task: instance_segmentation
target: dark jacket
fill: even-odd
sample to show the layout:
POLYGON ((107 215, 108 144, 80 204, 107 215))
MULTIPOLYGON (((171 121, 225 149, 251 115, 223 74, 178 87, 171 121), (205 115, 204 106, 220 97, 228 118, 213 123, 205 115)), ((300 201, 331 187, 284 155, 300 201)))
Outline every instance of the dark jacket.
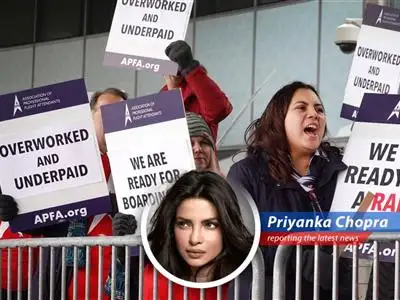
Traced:
MULTIPOLYGON (((185 76, 180 86, 182 93, 184 104, 186 110, 201 115, 211 129, 214 141, 217 141, 218 124, 226 118, 232 112, 233 108, 229 100, 214 81, 208 76, 206 71, 203 66, 198 66, 185 76)), ((167 86, 163 86, 162 91, 168 90, 167 86)))
MULTIPOLYGON (((255 154, 248 154, 246 158, 234 164, 228 174, 228 179, 243 185, 253 198, 260 212, 312 212, 313 208, 307 194, 295 180, 283 185, 277 183, 268 172, 268 158, 266 153, 259 153, 255 154)), ((337 180, 337 174, 347 168, 337 148, 330 148, 326 153, 327 158, 315 156, 311 164, 311 168, 316 168, 317 179, 316 192, 322 211, 329 211, 332 202, 337 180)), ((326 264, 332 264, 331 247, 323 247, 320 256, 320 281, 324 288, 320 287, 320 299, 331 299, 332 270, 326 264)), ((313 299, 313 258, 314 252, 313 247, 303 246, 303 261, 302 299, 313 299)), ((266 276, 265 299, 272 299, 272 284, 273 264, 277 247, 268 246, 263 248, 266 276)), ((341 259, 339 264, 340 272, 339 278, 341 295, 339 299, 351 299, 351 270, 347 260, 341 259)), ((286 299, 294 299, 295 293, 295 252, 293 249, 288 265, 286 287, 286 299)))

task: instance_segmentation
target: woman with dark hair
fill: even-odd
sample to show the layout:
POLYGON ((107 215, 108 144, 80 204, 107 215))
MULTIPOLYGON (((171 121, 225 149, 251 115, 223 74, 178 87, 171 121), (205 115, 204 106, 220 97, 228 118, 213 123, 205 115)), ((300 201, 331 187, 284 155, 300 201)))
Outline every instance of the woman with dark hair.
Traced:
MULTIPOLYGON (((229 171, 228 178, 239 183, 250 193, 261 212, 313 212, 317 213, 329 211, 335 190, 338 173, 348 168, 343 162, 339 149, 331 146, 323 140, 327 132, 326 117, 324 107, 316 90, 310 85, 297 81, 286 85, 276 92, 267 106, 261 117, 253 122, 246 131, 247 155, 244 159, 234 164, 229 171)), ((322 247, 319 252, 320 280, 320 299, 328 299, 332 297, 332 247, 322 247)), ((313 299, 314 247, 303 247, 301 299, 313 299)), ((345 260, 340 259, 339 264, 339 299, 346 299, 351 297, 351 269, 345 260)), ((276 247, 268 246, 263 248, 266 274, 266 292, 265 299, 272 299, 272 282, 273 266, 276 247)), ((295 255, 291 255, 287 272, 286 293, 286 299, 294 299, 295 293, 295 255)))
MULTIPOLYGON (((227 181, 219 175, 210 171, 190 171, 182 176, 169 190, 151 220, 152 226, 148 238, 151 250, 158 262, 171 274, 186 281, 203 282, 214 281, 226 277, 234 271, 242 264, 249 253, 253 242, 253 237, 243 223, 238 202, 235 194, 227 181)), ((144 299, 152 299, 153 281, 153 267, 150 263, 145 266, 144 281, 144 299)), ((168 280, 159 274, 158 281, 158 293, 160 299, 168 299, 168 280)), ((183 288, 178 285, 173 285, 173 291, 174 299, 183 299, 183 288)), ((217 299, 216 289, 206 289, 205 299, 210 300, 217 299)), ((189 289, 189 299, 200 299, 200 291, 196 289, 189 289)), ((227 286, 223 286, 223 299, 227 298, 227 286)))

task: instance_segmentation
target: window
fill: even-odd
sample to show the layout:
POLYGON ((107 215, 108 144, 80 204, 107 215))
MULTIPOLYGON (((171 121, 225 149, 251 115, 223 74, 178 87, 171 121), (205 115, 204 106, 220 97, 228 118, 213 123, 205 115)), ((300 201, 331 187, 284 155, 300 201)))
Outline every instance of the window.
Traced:
POLYGON ((88 0, 88 4, 87 27, 87 34, 96 34, 100 33, 109 32, 111 27, 113 17, 116 5, 117 0, 88 0))
POLYGON ((68 38, 77 37, 83 35, 84 2, 84 0, 37 0, 37 18, 36 41, 40 42, 68 38))
POLYGON ((34 6, 34 0, 15 0, 11 1, 3 1, 0 5, 0 47, 6 47, 25 44, 29 44, 33 42, 34 6))
POLYGON ((253 0, 196 0, 196 16, 202 16, 229 11, 241 9, 249 8, 253 6, 253 0))
POLYGON ((390 2, 391 7, 393 7, 397 9, 400 9, 400 0, 391 0, 391 4, 390 2))

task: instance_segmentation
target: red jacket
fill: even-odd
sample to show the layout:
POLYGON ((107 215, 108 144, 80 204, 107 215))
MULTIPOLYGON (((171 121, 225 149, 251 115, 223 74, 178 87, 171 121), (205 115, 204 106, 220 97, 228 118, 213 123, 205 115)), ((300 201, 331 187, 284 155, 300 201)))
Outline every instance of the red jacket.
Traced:
MULTIPOLYGON (((189 73, 184 79, 180 86, 184 102, 185 109, 190 112, 196 113, 202 116, 210 128, 215 142, 217 141, 218 124, 228 116, 232 111, 233 107, 229 100, 214 81, 208 76, 205 69, 201 66, 199 66, 189 73)), ((162 91, 168 90, 167 86, 163 86, 162 91)))
MULTIPOLYGON (((95 237, 98 236, 112 236, 112 220, 110 215, 105 214, 89 217, 89 230, 87 236, 95 237)), ((90 282, 90 294, 89 299, 98 299, 98 278, 99 268, 98 264, 99 260, 99 255, 98 246, 93 246, 90 251, 90 274, 89 278, 90 282)), ((112 247, 103 247, 102 288, 103 292, 102 299, 106 300, 110 299, 103 290, 110 271, 112 247)), ((78 299, 85 299, 85 280, 86 272, 85 268, 78 269, 78 280, 77 278, 78 286, 78 299)), ((101 155, 103 167, 107 182, 109 181, 111 170, 109 161, 107 155, 101 155)), ((73 280, 70 280, 68 288, 68 299, 73 299, 73 280)))
MULTIPOLYGON (((154 267, 150 264, 146 264, 144 271, 144 275, 143 300, 153 300, 153 273, 154 267)), ((158 296, 157 300, 161 300, 168 299, 168 279, 158 272, 158 296)), ((184 289, 181 285, 173 284, 172 287, 172 294, 174 300, 184 300, 184 289)), ((209 289, 205 289, 205 300, 217 300, 217 288, 211 288, 209 289)), ((200 300, 200 289, 188 288, 188 299, 193 300, 200 300)), ((226 283, 222 288, 222 295, 221 300, 226 300, 228 293, 228 286, 226 283)))
MULTIPOLYGON (((14 247, 11 251, 11 291, 18 291, 17 281, 18 269, 18 250, 14 247)), ((4 240, 7 239, 18 239, 31 238, 31 236, 27 234, 17 233, 13 233, 9 227, 8 222, 0 221, 0 239, 4 240)), ((21 248, 22 283, 22 291, 27 289, 28 285, 28 248, 21 248)), ((2 264, 1 268, 2 272, 2 288, 7 290, 8 274, 8 249, 3 249, 1 256, 2 264)), ((38 254, 38 249, 33 247, 32 256, 32 266, 35 266, 38 254)))

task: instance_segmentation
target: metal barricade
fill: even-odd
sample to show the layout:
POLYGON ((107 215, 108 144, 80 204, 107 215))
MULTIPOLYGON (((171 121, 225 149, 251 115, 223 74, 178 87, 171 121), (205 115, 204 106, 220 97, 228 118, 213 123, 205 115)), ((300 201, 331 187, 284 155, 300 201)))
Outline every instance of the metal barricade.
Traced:
MULTIPOLYGON (((61 285, 61 299, 66 300, 66 292, 68 288, 66 284, 66 265, 65 260, 67 247, 73 247, 73 273, 72 277, 73 289, 72 299, 77 300, 78 298, 77 287, 83 284, 77 280, 78 268, 77 255, 79 246, 86 248, 86 262, 85 266, 86 270, 90 270, 90 253, 91 247, 98 247, 99 255, 98 265, 99 267, 97 287, 98 291, 98 299, 102 299, 104 294, 103 269, 103 253, 104 247, 112 246, 111 263, 111 299, 116 299, 116 286, 115 282, 116 274, 116 247, 125 247, 125 294, 124 299, 130 299, 129 292, 130 288, 131 276, 130 271, 131 247, 140 247, 139 258, 138 299, 143 299, 144 267, 144 258, 145 254, 139 237, 125 236, 116 237, 104 236, 102 237, 76 237, 54 238, 37 238, 0 240, 0 255, 3 255, 4 251, 8 251, 8 266, 7 270, 8 286, 8 292, 7 299, 11 299, 11 281, 16 277, 18 281, 18 300, 22 299, 21 292, 21 280, 22 276, 21 255, 21 250, 28 247, 28 280, 27 299, 31 300, 48 300, 43 298, 43 254, 45 248, 50 248, 50 280, 49 285, 50 289, 49 294, 50 300, 55 299, 54 291, 55 287, 54 272, 56 263, 55 258, 55 249, 61 247, 62 251, 61 258, 61 276, 62 280, 61 285), (32 262, 32 250, 37 248, 39 249, 38 258, 38 273, 39 277, 38 290, 38 299, 32 299, 32 277, 35 267, 32 262), (11 274, 11 249, 18 249, 18 270, 17 274, 11 274)), ((252 278, 251 299, 259 300, 263 298, 265 281, 264 272, 264 263, 262 254, 259 248, 256 254, 252 261, 252 278)), ((95 299, 89 294, 90 288, 90 283, 89 278, 90 272, 86 272, 85 285, 85 299, 95 299)), ((240 276, 234 280, 234 299, 239 300, 239 286, 240 280, 240 276)), ((172 290, 173 283, 168 281, 168 299, 173 299, 172 290)), ((157 271, 154 271, 153 282, 153 287, 157 287, 157 271)), ((218 298, 215 300, 222 300, 222 289, 218 286, 218 298)), ((157 292, 157 288, 153 288, 153 299, 158 299, 157 292)), ((188 289, 184 287, 184 300, 187 300, 188 289)), ((205 299, 205 290, 201 290, 201 300, 205 299)), ((2 279, 2 266, 0 266, 0 282, 2 279)), ((0 299, 2 297, 0 288, 0 299)))
MULTIPOLYGON (((286 272, 289 258, 293 248, 296 248, 295 293, 295 299, 301 299, 302 290, 302 246, 279 245, 276 252, 273 269, 273 276, 272 299, 277 300, 282 300, 286 299, 286 272)), ((373 279, 373 289, 372 296, 373 300, 378 300, 379 282, 379 257, 378 248, 379 242, 395 242, 395 250, 394 255, 395 259, 394 284, 394 299, 400 299, 400 288, 399 275, 400 267, 399 263, 400 257, 400 233, 374 233, 369 236, 368 242, 374 242, 373 263, 372 273, 373 279)), ((359 258, 357 245, 353 245, 352 254, 352 300, 359 300, 358 277, 359 258)), ((339 299, 338 273, 338 264, 340 253, 340 247, 336 245, 333 246, 332 261, 333 265, 332 272, 332 299, 339 299)), ((313 293, 313 300, 319 300, 319 285, 320 273, 319 256, 320 246, 316 245, 314 247, 315 254, 314 257, 314 270, 313 293)))

